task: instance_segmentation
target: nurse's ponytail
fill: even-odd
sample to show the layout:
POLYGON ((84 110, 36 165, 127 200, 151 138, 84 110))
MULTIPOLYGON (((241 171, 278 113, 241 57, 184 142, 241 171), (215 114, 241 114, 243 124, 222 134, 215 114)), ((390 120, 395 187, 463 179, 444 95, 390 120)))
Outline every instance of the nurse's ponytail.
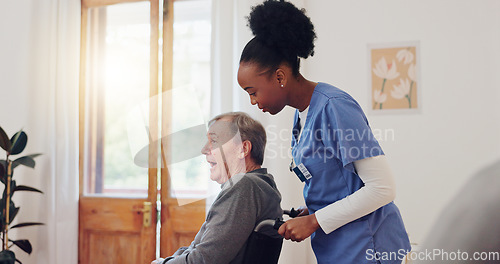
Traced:
POLYGON ((253 7, 248 19, 248 25, 255 37, 246 45, 241 55, 240 62, 256 62, 261 66, 272 71, 278 68, 281 63, 288 63, 295 75, 299 74, 300 58, 307 58, 314 55, 314 41, 316 37, 313 24, 305 14, 305 10, 299 9, 289 2, 268 0, 261 4, 253 7))

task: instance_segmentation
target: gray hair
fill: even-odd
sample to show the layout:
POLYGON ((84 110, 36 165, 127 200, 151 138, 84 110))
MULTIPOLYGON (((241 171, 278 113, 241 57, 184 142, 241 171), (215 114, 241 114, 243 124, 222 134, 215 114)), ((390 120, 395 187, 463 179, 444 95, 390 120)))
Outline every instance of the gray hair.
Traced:
POLYGON ((243 112, 229 112, 218 115, 209 121, 208 125, 210 126, 217 121, 226 117, 230 118, 231 126, 234 133, 240 132, 240 135, 242 142, 247 140, 251 142, 252 146, 250 155, 251 157, 257 165, 262 165, 264 157, 264 153, 266 142, 266 132, 264 128, 260 122, 254 119, 247 114, 243 112))

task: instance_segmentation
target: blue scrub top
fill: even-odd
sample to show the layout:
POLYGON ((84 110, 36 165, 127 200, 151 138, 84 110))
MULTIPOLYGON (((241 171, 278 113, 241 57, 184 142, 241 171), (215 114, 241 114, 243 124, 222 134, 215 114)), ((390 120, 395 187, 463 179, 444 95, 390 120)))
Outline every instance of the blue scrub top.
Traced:
MULTIPOLYGON (((347 93, 333 86, 323 83, 318 83, 312 95, 306 120, 299 142, 292 138, 292 155, 296 165, 303 164, 313 177, 306 180, 303 193, 308 209, 311 214, 324 207, 346 197, 361 188, 364 184, 356 173, 353 162, 359 160, 384 154, 378 142, 375 138, 369 126, 367 119, 358 103, 347 93)), ((395 263, 399 264, 411 247, 399 210, 395 204, 392 202, 359 219, 353 221, 326 235, 320 227, 311 237, 312 246, 319 264, 326 264, 395 263)), ((294 128, 298 123, 298 110, 295 116, 294 128)))

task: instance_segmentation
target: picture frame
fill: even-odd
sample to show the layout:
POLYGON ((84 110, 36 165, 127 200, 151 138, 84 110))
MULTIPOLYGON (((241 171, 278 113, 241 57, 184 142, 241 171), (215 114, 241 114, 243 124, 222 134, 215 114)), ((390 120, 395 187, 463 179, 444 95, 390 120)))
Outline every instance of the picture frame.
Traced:
POLYGON ((369 85, 368 83, 369 100, 368 105, 369 113, 376 114, 414 114, 421 113, 422 105, 422 91, 420 75, 420 45, 419 41, 409 41, 407 42, 379 43, 368 45, 368 65, 369 85))

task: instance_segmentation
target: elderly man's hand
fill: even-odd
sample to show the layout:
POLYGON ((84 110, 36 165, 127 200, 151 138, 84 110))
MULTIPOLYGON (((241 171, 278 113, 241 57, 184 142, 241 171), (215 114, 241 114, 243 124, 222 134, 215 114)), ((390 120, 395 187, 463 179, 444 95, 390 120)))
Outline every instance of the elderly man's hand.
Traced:
POLYGON ((163 258, 159 258, 151 262, 151 264, 160 264, 165 260, 163 258))
POLYGON ((278 233, 288 240, 291 240, 296 242, 300 242, 308 237, 318 229, 319 225, 316 218, 314 214, 309 215, 288 220, 279 228, 278 233))

